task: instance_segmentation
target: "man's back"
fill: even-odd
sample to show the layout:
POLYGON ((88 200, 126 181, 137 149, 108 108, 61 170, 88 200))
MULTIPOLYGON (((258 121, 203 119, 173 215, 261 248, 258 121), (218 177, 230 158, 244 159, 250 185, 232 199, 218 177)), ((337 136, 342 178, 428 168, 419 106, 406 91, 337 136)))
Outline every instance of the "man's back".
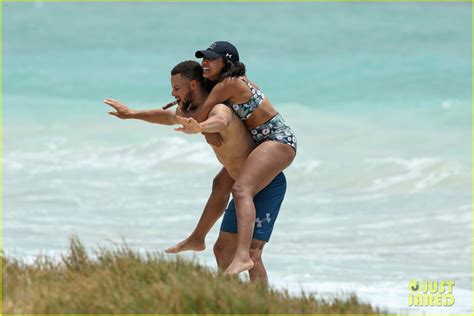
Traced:
POLYGON ((223 165, 233 179, 235 180, 238 176, 240 169, 243 165, 251 151, 256 147, 255 143, 249 132, 243 123, 230 108, 223 104, 218 104, 213 109, 209 115, 221 113, 231 117, 228 127, 220 133, 224 143, 218 147, 212 146, 213 149, 218 159, 223 165))

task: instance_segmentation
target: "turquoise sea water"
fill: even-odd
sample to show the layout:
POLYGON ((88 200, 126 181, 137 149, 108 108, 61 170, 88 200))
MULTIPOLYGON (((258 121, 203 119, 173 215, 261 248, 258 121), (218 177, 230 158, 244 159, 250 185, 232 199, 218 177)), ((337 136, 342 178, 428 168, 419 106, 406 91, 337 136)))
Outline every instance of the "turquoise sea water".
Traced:
MULTIPOLYGON (((67 249, 67 237, 75 233, 88 247, 124 239, 136 249, 159 251, 185 237, 193 228, 210 191, 211 180, 220 167, 211 150, 199 136, 181 135, 169 127, 133 121, 121 121, 106 114, 109 109, 101 101, 106 97, 114 97, 135 108, 155 108, 171 101, 169 71, 177 62, 194 58, 194 50, 204 48, 216 40, 227 40, 236 44, 250 76, 262 89, 297 133, 299 144, 298 157, 287 171, 288 191, 271 240, 264 253, 271 284, 297 292, 302 289, 327 297, 342 291, 354 291, 365 300, 401 312, 471 313, 472 274, 471 219, 472 206, 471 9, 470 4, 258 4, 184 4, 170 3, 70 4, 40 3, 3 3, 3 155, 3 246, 6 253, 31 258, 41 251, 55 255, 67 249), (455 279, 455 305, 448 308, 408 308, 408 282, 412 279, 455 279)), ((213 267, 212 244, 219 230, 216 226, 207 239, 208 249, 195 258, 213 267)))

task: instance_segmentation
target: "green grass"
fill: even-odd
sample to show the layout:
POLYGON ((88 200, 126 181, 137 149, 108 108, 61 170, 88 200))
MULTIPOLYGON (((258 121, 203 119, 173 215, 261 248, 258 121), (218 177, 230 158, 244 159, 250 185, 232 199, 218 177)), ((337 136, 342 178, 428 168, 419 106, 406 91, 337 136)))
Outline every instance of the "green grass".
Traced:
POLYGON ((379 314, 383 311, 360 302, 355 295, 329 300, 316 299, 311 293, 292 298, 286 291, 278 291, 264 286, 241 281, 235 277, 228 277, 196 263, 176 256, 172 261, 157 253, 147 253, 142 255, 126 246, 119 246, 112 250, 108 250, 101 247, 89 254, 77 238, 71 237, 69 253, 63 256, 59 262, 45 256, 38 256, 33 264, 27 264, 18 259, 8 258, 2 253, 3 291, 3 313, 93 313, 97 314, 126 313, 257 313, 294 313, 379 314))

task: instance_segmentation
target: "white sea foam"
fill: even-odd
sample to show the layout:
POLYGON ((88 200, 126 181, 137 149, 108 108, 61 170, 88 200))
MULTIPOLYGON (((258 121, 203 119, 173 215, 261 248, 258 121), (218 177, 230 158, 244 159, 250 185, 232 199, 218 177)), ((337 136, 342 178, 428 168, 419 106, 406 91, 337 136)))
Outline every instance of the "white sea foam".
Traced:
POLYGON ((180 137, 162 139, 153 139, 141 144, 131 145, 119 145, 109 148, 98 148, 94 146, 86 146, 76 149, 72 145, 67 147, 49 146, 48 150, 31 151, 19 150, 6 153, 3 160, 5 173, 16 172, 22 170, 31 175, 38 175, 71 171, 85 172, 89 171, 112 170, 140 172, 161 166, 163 170, 170 170, 169 166, 180 166, 199 167, 214 166, 218 163, 212 151, 207 144, 188 141, 180 137))
POLYGON ((372 185, 365 190, 370 191, 383 191, 403 184, 406 189, 407 193, 413 193, 436 186, 444 180, 459 176, 463 177, 468 171, 467 167, 455 161, 444 161, 438 158, 418 158, 406 159, 391 157, 388 158, 368 159, 365 162, 381 168, 377 169, 378 173, 385 173, 389 172, 393 174, 380 178, 376 178, 372 180, 372 185), (399 171, 393 171, 394 169, 399 171))

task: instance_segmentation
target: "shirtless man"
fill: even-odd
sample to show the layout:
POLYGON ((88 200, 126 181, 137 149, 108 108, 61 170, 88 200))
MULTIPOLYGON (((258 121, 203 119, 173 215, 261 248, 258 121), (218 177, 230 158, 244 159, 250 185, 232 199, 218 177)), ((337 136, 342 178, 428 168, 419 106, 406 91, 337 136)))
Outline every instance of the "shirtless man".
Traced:
MULTIPOLYGON (((214 246, 214 252, 219 269, 224 271, 233 259, 237 243, 237 220, 235 206, 232 200, 226 208, 229 199, 232 185, 247 157, 256 145, 250 134, 241 121, 228 106, 221 104, 215 106, 205 121, 198 123, 192 118, 193 110, 203 104, 208 94, 203 82, 201 66, 197 62, 185 61, 175 66, 171 72, 172 94, 178 102, 178 107, 177 111, 160 109, 150 110, 132 110, 114 99, 105 99, 105 103, 113 107, 117 111, 108 113, 122 119, 140 119, 148 122, 167 125, 184 124, 177 131, 185 131, 198 128, 202 133, 218 133, 222 139, 222 146, 211 146, 220 162, 224 166, 214 179, 211 193, 202 215, 195 229, 188 238, 174 246, 165 250, 169 253, 176 253, 188 250, 202 251, 205 247, 205 237, 225 209, 225 213, 221 226, 219 236, 214 246)), ((272 182, 254 197, 254 201, 256 208, 256 220, 250 254, 255 266, 249 272, 250 280, 267 282, 267 275, 262 259, 262 252, 265 244, 269 239, 277 216, 286 191, 286 179, 281 172, 272 182)))

